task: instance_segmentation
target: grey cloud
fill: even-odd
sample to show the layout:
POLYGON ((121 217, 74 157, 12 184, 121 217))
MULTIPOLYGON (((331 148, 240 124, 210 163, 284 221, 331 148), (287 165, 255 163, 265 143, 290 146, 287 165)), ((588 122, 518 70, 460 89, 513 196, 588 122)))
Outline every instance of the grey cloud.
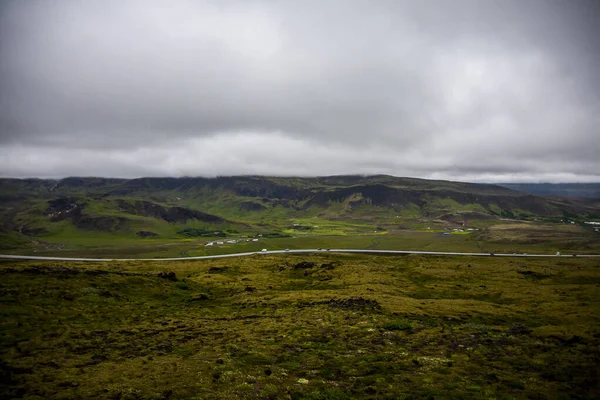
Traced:
POLYGON ((482 177, 529 179, 600 180, 600 122, 598 21, 600 6, 593 0, 572 2, 495 0, 481 1, 306 1, 300 2, 238 1, 221 2, 116 0, 79 2, 30 0, 3 2, 0 11, 0 125, 1 175, 12 176, 110 175, 115 176, 164 175, 206 175, 250 173, 312 175, 339 173, 382 173, 477 180, 482 177), (81 154, 87 160, 81 169, 81 154))

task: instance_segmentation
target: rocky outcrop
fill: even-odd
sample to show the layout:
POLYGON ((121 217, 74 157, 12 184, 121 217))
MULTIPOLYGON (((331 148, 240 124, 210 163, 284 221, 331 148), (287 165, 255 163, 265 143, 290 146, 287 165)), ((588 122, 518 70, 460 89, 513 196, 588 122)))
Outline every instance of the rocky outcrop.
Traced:
POLYGON ((317 192, 305 205, 307 208, 313 205, 321 206, 326 205, 331 202, 342 202, 349 198, 357 198, 351 202, 354 207, 364 204, 371 204, 375 206, 392 206, 396 207, 407 206, 410 204, 418 204, 422 202, 422 197, 420 193, 416 191, 390 187, 382 185, 368 185, 364 186, 359 186, 349 187, 332 190, 325 190, 317 192))
POLYGON ((484 220, 497 219, 497 216, 476 212, 461 212, 463 213, 449 214, 441 215, 440 219, 445 221, 457 223, 461 223, 465 221, 478 220, 484 220))
POLYGON ((80 202, 78 199, 66 197, 60 198, 48 201, 48 207, 45 214, 50 217, 50 222, 59 222, 68 219, 70 219, 75 227, 86 230, 99 231, 112 231, 121 229, 128 219, 124 217, 112 216, 100 216, 90 215, 84 212, 86 208, 86 203, 80 202))
POLYGON ((69 213, 75 210, 79 207, 84 207, 77 199, 68 197, 62 197, 57 199, 51 200, 48 201, 48 206, 45 213, 50 216, 56 220, 61 220, 67 218, 69 213))
POLYGON ((144 201, 134 201, 118 200, 118 206, 125 212, 130 214, 162 219, 171 223, 185 223, 189 220, 195 220, 212 223, 219 223, 226 222, 223 218, 210 214, 182 207, 171 207, 167 208, 155 203, 144 201))

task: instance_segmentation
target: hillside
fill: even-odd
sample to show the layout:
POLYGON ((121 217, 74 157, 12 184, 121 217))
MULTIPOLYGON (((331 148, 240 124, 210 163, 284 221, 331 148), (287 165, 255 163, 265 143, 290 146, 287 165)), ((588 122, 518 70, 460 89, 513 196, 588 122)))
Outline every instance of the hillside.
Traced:
POLYGON ((59 180, 25 179, 0 179, 0 215, 4 248, 17 248, 33 243, 70 243, 90 241, 142 240, 152 238, 181 239, 195 237, 263 235, 273 237, 308 234, 362 234, 403 230, 444 229, 466 226, 483 228, 507 219, 530 221, 561 222, 566 220, 580 222, 600 216, 600 204, 595 200, 536 196, 496 185, 427 180, 380 175, 376 176, 337 176, 312 178, 247 176, 208 178, 149 178, 131 179, 81 178, 72 177, 59 180))

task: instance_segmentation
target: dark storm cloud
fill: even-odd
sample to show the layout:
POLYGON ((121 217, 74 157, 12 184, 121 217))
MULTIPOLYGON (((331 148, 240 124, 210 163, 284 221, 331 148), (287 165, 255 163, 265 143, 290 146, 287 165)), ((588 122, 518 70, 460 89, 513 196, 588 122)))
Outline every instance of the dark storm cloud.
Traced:
POLYGON ((313 1, 291 2, 249 1, 208 2, 188 1, 28 1, 2 2, 0 20, 0 172, 7 176, 103 175, 108 176, 245 174, 249 173, 311 175, 345 173, 376 173, 473 180, 600 180, 600 90, 599 6, 594 0, 562 1, 313 1))

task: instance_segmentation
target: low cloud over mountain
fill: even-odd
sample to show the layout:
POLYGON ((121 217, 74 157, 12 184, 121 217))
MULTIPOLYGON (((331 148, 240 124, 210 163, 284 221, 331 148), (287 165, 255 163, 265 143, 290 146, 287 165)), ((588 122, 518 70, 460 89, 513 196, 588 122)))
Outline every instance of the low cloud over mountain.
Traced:
POLYGON ((3 1, 0 14, 0 167, 2 176, 63 177, 71 174, 121 177, 152 176, 265 174, 270 175, 390 174, 407 176, 478 181, 600 181, 600 105, 598 21, 600 8, 595 0, 571 2, 519 1, 324 1, 282 2, 258 1, 206 2, 184 1, 32 1, 3 1))

